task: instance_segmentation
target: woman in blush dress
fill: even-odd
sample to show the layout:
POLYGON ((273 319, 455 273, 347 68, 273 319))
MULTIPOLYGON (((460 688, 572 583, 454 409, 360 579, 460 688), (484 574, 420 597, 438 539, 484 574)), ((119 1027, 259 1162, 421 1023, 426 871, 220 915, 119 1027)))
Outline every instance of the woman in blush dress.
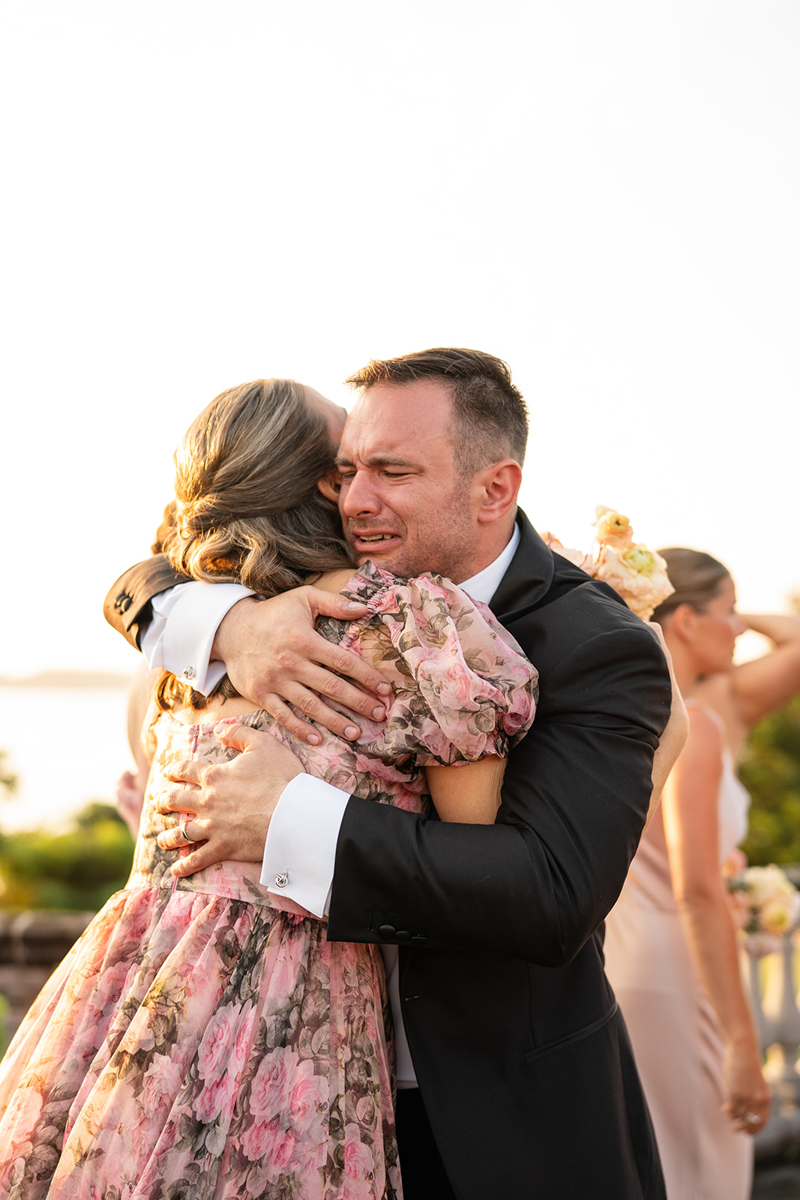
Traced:
POLYGON ((402 1195, 394 1125, 391 1033, 382 957, 377 946, 327 942, 325 924, 261 886, 258 865, 226 861, 181 879, 171 873, 179 852, 160 849, 157 836, 175 820, 158 815, 158 802, 174 760, 224 761, 235 755, 214 736, 218 722, 236 722, 270 732, 292 747, 308 772, 368 799, 419 812, 433 799, 441 819, 494 820, 503 758, 533 720, 537 673, 486 608, 437 575, 399 580, 368 564, 355 571, 338 522, 333 461, 344 418, 342 410, 295 382, 269 379, 221 393, 192 425, 177 456, 176 519, 164 545, 175 565, 198 580, 236 579, 267 596, 310 580, 366 604, 367 614, 350 623, 325 619, 323 634, 370 660, 395 688, 385 722, 364 722, 357 742, 344 742, 319 726, 319 745, 310 746, 277 727, 268 713, 249 711, 225 677, 207 699, 170 674, 158 684, 147 728, 149 778, 132 873, 126 888, 109 900, 38 997, 0 1067, 0 1197, 125 1200, 198 1200, 269 1197, 297 1200, 389 1200, 402 1195))
POLYGON ((606 969, 625 1017, 656 1132, 669 1200, 745 1200, 750 1195, 753 1152, 751 1136, 764 1126, 769 1114, 769 1093, 761 1072, 761 1055, 740 972, 735 930, 720 866, 746 836, 749 798, 735 771, 735 755, 750 727, 800 689, 800 620, 793 618, 744 617, 735 612, 735 586, 726 568, 710 556, 687 548, 662 550, 675 591, 655 612, 653 619, 661 624, 689 715, 689 737, 664 789, 662 804, 643 837, 621 895, 606 924, 606 969), (734 639, 748 627, 762 631, 776 642, 773 652, 751 663, 732 666, 734 639))

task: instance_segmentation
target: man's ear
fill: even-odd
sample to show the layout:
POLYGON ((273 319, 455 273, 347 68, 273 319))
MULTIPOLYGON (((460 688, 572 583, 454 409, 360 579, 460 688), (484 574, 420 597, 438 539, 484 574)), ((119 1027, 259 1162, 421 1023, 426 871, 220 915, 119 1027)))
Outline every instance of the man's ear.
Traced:
POLYGON ((481 498, 478 519, 479 523, 490 523, 503 518, 516 506, 517 497, 522 479, 522 467, 513 459, 505 459, 481 471, 476 479, 481 491, 481 498))
POLYGON ((338 503, 339 495, 341 488, 341 476, 338 468, 333 468, 318 480, 317 486, 322 495, 333 502, 338 503))

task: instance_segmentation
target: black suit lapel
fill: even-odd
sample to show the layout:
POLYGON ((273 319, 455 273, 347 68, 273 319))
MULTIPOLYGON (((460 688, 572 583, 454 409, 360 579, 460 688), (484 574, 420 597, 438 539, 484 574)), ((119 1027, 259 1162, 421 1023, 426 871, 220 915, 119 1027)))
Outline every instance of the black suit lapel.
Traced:
POLYGON ((517 520, 521 535, 520 542, 509 566, 490 602, 490 607, 501 622, 506 623, 543 600, 550 588, 554 574, 553 554, 546 546, 522 511, 518 509, 517 520))
POLYGON ((521 539, 511 563, 490 603, 490 607, 501 622, 507 626, 534 610, 552 602, 576 586, 587 583, 590 577, 564 557, 556 554, 546 546, 523 512, 519 509, 517 519, 521 533, 521 539))

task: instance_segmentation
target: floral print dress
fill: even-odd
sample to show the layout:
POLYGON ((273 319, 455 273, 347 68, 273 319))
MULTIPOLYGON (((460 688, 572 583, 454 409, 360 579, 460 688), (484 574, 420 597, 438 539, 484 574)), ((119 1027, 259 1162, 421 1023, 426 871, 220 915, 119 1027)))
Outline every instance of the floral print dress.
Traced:
MULTIPOLYGON (((215 724, 191 724, 187 713, 159 715, 151 729, 153 762, 133 867, 127 886, 106 903, 37 998, 0 1065, 0 1197, 24 1200, 201 1200, 263 1197, 272 1200, 388 1200, 401 1196, 392 1089, 392 1032, 380 949, 327 941, 325 924, 259 883, 260 864, 224 862, 178 881, 169 873, 177 852, 159 850, 156 839, 168 821, 154 807, 172 761, 190 758, 209 763, 234 757, 213 735, 215 724)), ((367 563, 344 591, 368 604, 368 616, 353 623, 325 620, 322 633, 369 659, 393 683, 394 697, 385 723, 364 722, 359 742, 346 743, 320 728, 322 744, 313 748, 292 737, 262 711, 230 719, 270 732, 291 746, 309 772, 351 793, 420 813, 427 806, 423 765, 465 763, 489 754, 504 756, 533 720, 537 673, 488 610, 436 575, 401 581, 367 563)))

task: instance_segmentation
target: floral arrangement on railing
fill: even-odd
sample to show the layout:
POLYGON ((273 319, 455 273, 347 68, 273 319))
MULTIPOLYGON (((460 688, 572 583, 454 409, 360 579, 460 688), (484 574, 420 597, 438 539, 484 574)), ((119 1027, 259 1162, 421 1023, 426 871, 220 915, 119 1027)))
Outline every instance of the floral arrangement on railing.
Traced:
POLYGON ((547 545, 595 578, 609 584, 622 598, 634 613, 647 622, 652 616, 654 609, 674 591, 667 574, 667 567, 663 558, 642 543, 634 543, 631 522, 627 516, 604 506, 598 506, 596 510, 595 537, 597 555, 567 548, 550 532, 541 535, 547 545))
POLYGON ((780 950, 782 938, 794 930, 800 921, 800 894, 781 868, 774 864, 748 867, 743 853, 737 850, 732 853, 723 867, 734 924, 742 932, 745 949, 752 957, 760 957, 780 950))

